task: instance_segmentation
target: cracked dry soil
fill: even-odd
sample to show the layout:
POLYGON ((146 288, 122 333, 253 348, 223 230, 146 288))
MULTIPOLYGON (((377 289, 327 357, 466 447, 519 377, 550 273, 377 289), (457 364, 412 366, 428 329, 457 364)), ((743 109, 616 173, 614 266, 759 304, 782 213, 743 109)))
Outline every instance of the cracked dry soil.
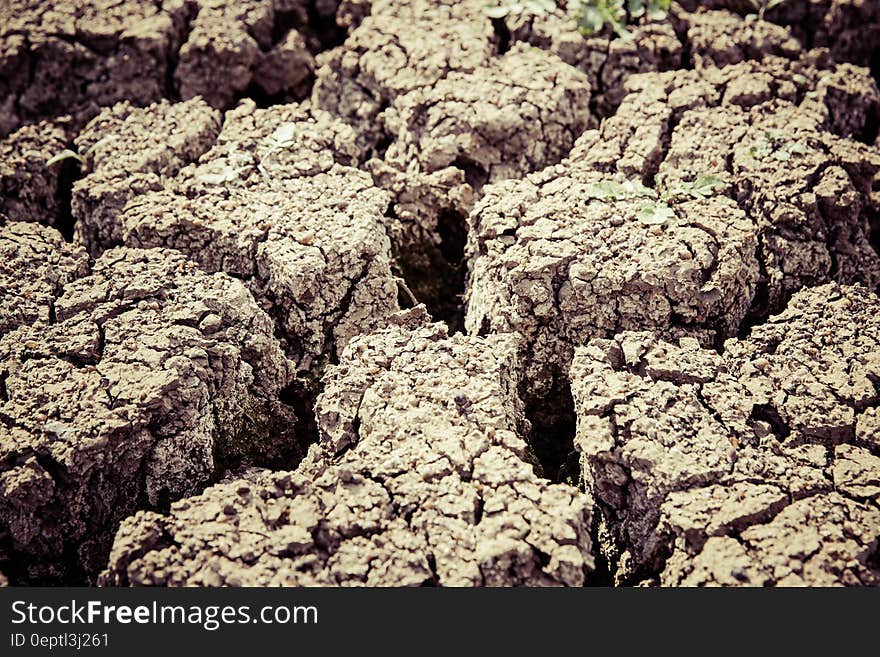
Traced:
POLYGON ((664 19, 636 21, 629 37, 579 33, 562 0, 555 10, 489 19, 482 0, 0 0, 0 582, 23 585, 678 586, 880 585, 880 42, 880 2, 869 0, 784 1, 759 18, 740 0, 678 0, 664 19))

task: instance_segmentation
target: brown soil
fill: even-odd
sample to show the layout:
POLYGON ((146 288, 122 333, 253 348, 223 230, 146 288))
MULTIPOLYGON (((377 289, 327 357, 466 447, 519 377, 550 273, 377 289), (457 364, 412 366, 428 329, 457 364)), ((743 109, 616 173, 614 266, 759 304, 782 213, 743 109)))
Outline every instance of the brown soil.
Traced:
POLYGON ((880 141, 879 3, 845 0, 787 1, 758 17, 747 0, 678 0, 665 19, 632 24, 629 39, 605 30, 585 37, 564 9, 489 19, 482 0, 122 0, 109 9, 95 1, 0 0, 0 449, 0 582, 125 585, 880 585, 880 141))

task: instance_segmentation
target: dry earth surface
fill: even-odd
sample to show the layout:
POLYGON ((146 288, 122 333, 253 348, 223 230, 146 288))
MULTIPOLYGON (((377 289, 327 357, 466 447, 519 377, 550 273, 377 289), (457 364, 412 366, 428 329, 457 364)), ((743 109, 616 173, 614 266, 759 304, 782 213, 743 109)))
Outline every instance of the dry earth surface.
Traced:
POLYGON ((678 0, 664 17, 631 17, 627 36, 606 27, 584 34, 563 0, 539 10, 486 12, 486 0, 0 0, 0 583, 106 585, 773 586, 880 585, 880 4, 877 0, 787 0, 759 14, 749 0, 678 0))

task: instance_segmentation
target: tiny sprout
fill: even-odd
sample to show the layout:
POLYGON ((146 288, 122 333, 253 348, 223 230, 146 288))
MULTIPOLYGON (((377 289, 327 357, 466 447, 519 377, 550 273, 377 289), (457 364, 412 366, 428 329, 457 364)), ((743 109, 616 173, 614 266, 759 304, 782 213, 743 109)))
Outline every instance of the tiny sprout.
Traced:
POLYGON ((661 202, 651 204, 647 204, 641 207, 636 216, 639 221, 651 225, 660 225, 675 218, 675 213, 669 206, 661 202))
POLYGON ((555 0, 500 0, 498 4, 494 5, 491 4, 484 7, 484 12, 489 18, 498 19, 503 18, 509 15, 518 15, 524 13, 529 13, 538 15, 554 11, 556 8, 555 0))
POLYGON ((65 149, 54 155, 47 160, 46 167, 51 166, 59 162, 70 159, 74 159, 82 165, 86 160, 78 153, 70 149, 65 149))
POLYGON ((764 138, 755 145, 750 146, 749 151, 750 156, 754 159, 762 159, 769 157, 779 161, 789 161, 793 155, 805 155, 807 152, 807 147, 801 142, 790 141, 785 133, 780 130, 772 129, 764 130, 764 138))
POLYGON ((695 199, 705 199, 724 189, 727 183, 720 177, 710 174, 699 175, 693 182, 683 183, 672 189, 659 194, 654 190, 647 187, 637 180, 629 180, 619 183, 608 181, 593 183, 584 186, 584 195, 587 201, 608 199, 621 200, 642 198, 646 200, 637 213, 636 218, 643 223, 658 226, 676 218, 675 213, 670 204, 676 197, 689 196, 695 199))
POLYGON ((749 0, 751 5, 752 5, 757 13, 759 20, 764 20, 765 12, 783 4, 786 0, 749 0))
POLYGON ((585 35, 590 35, 600 32, 607 24, 619 37, 626 38, 632 36, 626 25, 644 17, 650 20, 662 20, 667 17, 671 4, 670 0, 581 0, 576 3, 575 17, 579 31, 585 35))
POLYGON ((699 176, 692 182, 683 184, 672 191, 672 194, 679 194, 688 195, 697 199, 706 198, 710 196, 714 193, 723 189, 726 185, 725 181, 717 176, 709 174, 699 176))
POLYGON ((589 199, 605 199, 610 198, 616 200, 622 200, 641 197, 655 197, 657 192, 645 186, 639 180, 627 180, 623 183, 618 183, 606 181, 586 185, 584 189, 585 196, 589 199))

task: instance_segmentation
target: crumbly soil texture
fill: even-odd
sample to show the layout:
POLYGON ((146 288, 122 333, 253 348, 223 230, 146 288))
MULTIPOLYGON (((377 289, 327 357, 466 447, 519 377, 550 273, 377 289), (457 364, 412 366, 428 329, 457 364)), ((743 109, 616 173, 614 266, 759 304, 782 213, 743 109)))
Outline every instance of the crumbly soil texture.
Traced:
POLYGON ((748 0, 677 0, 665 16, 629 16, 628 33, 579 30, 572 1, 487 12, 485 0, 0 0, 0 584, 136 586, 879 586, 880 563, 880 1, 786 0, 758 13, 748 0))

